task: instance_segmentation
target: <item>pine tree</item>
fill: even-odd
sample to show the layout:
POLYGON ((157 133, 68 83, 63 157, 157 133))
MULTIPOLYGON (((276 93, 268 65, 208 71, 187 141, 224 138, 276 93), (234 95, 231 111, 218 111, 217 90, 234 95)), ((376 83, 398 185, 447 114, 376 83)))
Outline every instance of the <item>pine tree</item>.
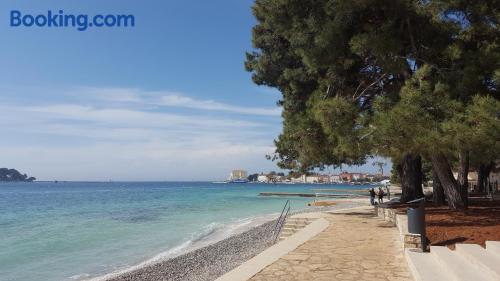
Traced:
MULTIPOLYGON (((477 114, 471 106, 479 106, 479 99, 486 97, 498 100, 498 83, 500 79, 498 29, 499 8, 495 1, 393 1, 371 0, 352 1, 332 0, 302 1, 298 0, 255 0, 254 13, 258 22, 253 31, 254 52, 247 54, 246 69, 253 72, 253 80, 258 84, 278 88, 283 94, 282 100, 284 124, 282 133, 276 141, 276 153, 274 157, 282 168, 304 171, 327 165, 362 164, 368 156, 375 154, 391 157, 399 173, 403 189, 403 202, 423 195, 421 185, 422 181, 421 160, 422 156, 430 160, 446 194, 450 208, 465 208, 465 195, 452 173, 452 164, 459 158, 462 187, 475 151, 497 154, 496 146, 486 152, 484 143, 469 143, 470 127, 459 129, 460 119, 474 118, 477 114)), ((498 121, 498 108, 494 105, 487 120, 498 121)), ((490 143, 495 133, 482 136, 490 143)), ((483 125, 491 130, 497 130, 495 126, 483 125)))

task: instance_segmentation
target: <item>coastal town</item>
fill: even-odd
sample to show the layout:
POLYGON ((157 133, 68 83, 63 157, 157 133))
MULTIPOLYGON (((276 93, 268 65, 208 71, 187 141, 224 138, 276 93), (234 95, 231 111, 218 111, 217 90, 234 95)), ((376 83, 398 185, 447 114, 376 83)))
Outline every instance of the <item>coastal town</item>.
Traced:
POLYGON ((253 182, 260 183, 266 183, 299 184, 360 184, 383 183, 389 183, 389 177, 382 174, 374 174, 355 172, 351 172, 343 171, 338 174, 325 174, 317 173, 303 174, 298 176, 290 174, 286 175, 282 172, 277 172, 273 171, 266 173, 262 173, 248 174, 248 172, 244 170, 234 170, 229 174, 228 182, 235 183, 253 182))

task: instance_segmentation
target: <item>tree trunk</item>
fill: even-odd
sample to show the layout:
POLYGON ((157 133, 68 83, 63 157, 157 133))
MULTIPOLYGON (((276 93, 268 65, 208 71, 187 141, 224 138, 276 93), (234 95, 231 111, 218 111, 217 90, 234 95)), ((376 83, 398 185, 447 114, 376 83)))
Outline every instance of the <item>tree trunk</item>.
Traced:
POLYGON ((462 199, 464 203, 464 207, 467 208, 468 204, 468 184, 469 162, 469 151, 464 150, 459 152, 459 163, 457 180, 460 187, 460 191, 462 199))
POLYGON ((436 172, 443 187, 444 191, 448 204, 450 208, 455 210, 464 208, 464 203, 462 199, 459 186, 453 175, 451 168, 447 159, 445 155, 441 153, 436 153, 431 155, 432 164, 436 172))
POLYGON ((398 175, 399 181, 402 186, 402 173, 403 175, 402 168, 402 160, 399 164, 398 162, 395 168, 398 175))
POLYGON ((484 193, 486 191, 485 186, 485 176, 484 178, 485 170, 485 166, 484 164, 480 164, 478 168, 477 185, 478 190, 480 193, 484 193))
POLYGON ((480 164, 478 170, 478 175, 477 184, 479 191, 483 193, 487 191, 487 180, 489 177, 492 168, 495 162, 491 162, 487 164, 480 164))
POLYGON ((415 156, 411 154, 405 154, 402 161, 397 167, 400 177, 402 189, 401 202, 407 202, 419 198, 423 196, 422 185, 422 181, 421 160, 420 156, 415 156))
POLYGON ((405 154, 399 168, 400 168, 400 179, 401 183, 402 193, 400 200, 402 203, 410 201, 416 199, 416 197, 414 185, 415 181, 414 179, 415 175, 414 176, 413 159, 411 154, 405 154))
POLYGON ((445 196, 444 191, 438 176, 434 168, 432 169, 433 185, 433 202, 436 204, 440 205, 444 205, 445 201, 445 196))
POLYGON ((422 160, 420 155, 418 155, 414 157, 414 161, 415 179, 414 177, 415 182, 414 182, 416 198, 420 198, 424 197, 423 188, 422 189, 423 181, 422 161, 422 160))

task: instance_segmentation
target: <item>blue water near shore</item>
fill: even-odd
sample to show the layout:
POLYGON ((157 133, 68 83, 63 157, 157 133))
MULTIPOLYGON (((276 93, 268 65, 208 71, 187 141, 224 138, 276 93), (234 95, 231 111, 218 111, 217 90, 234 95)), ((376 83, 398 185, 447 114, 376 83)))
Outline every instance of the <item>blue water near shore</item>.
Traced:
POLYGON ((0 280, 78 280, 98 276, 128 267, 158 256, 169 257, 226 237, 258 221, 280 212, 286 200, 291 199, 293 209, 303 209, 312 198, 260 197, 258 192, 311 192, 317 188, 353 189, 367 187, 340 185, 311 185, 221 184, 202 182, 70 182, 51 183, 38 182, 34 183, 0 183, 0 280))

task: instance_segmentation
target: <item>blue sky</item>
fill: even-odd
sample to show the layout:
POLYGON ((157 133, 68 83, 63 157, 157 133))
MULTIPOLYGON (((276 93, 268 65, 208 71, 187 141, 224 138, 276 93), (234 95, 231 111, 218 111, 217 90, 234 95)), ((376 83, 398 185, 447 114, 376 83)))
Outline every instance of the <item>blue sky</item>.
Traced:
MULTIPOLYGON (((0 166, 15 168, 44 180, 207 180, 224 179, 232 168, 241 168, 254 172, 277 170, 273 163, 265 159, 264 155, 273 151, 273 139, 279 134, 281 127, 280 109, 275 105, 280 96, 274 89, 256 86, 243 66, 245 51, 251 50, 251 29, 255 22, 251 13, 252 0, 179 1, 75 0, 43 1, 7 0, 0 3, 0 35, 3 39, 0 48, 0 123, 2 129, 0 166), (24 13, 37 14, 61 10, 68 14, 134 14, 136 25, 132 28, 96 28, 81 32, 73 28, 15 28, 8 26, 10 10, 19 10, 24 13)), ((354 170, 373 170, 371 165, 354 170)))

